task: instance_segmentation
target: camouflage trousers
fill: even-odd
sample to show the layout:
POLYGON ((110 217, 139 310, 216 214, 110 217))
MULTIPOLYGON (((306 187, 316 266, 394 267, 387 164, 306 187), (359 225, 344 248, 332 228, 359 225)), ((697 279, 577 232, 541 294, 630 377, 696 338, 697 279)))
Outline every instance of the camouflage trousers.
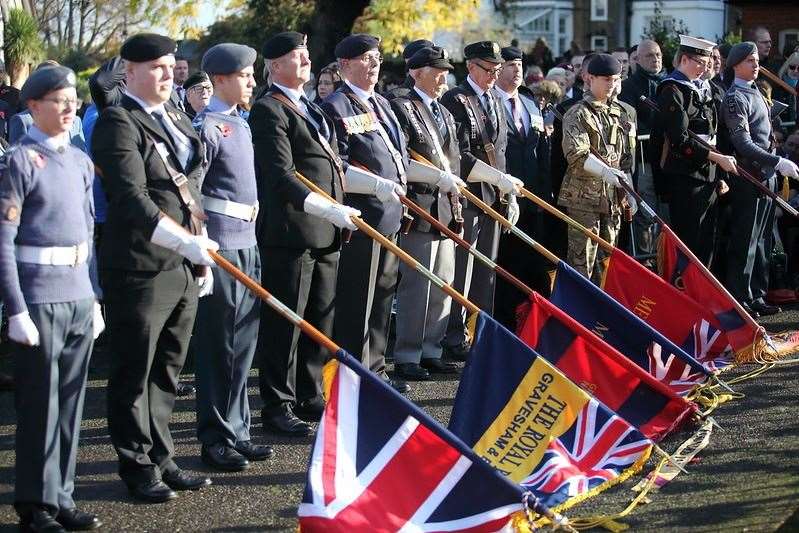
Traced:
MULTIPOLYGON (((567 263, 599 286, 601 283, 605 268, 605 260, 609 254, 600 248, 598 244, 583 234, 579 229, 568 226, 568 232, 567 263)), ((593 232, 612 244, 616 244, 621 223, 620 215, 603 214, 575 209, 567 208, 568 215, 593 232)))

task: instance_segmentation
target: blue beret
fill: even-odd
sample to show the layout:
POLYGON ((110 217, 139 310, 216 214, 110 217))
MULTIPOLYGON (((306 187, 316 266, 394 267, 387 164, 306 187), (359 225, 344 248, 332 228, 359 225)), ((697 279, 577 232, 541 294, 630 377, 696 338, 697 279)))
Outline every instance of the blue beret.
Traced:
POLYGON ((21 89, 20 98, 23 102, 31 99, 36 100, 40 99, 50 92, 65 88, 76 86, 76 78, 74 72, 69 68, 62 66, 48 66, 34 71, 28 78, 21 89))
POLYGON ((361 55, 369 51, 379 49, 380 38, 378 37, 366 34, 353 34, 346 37, 336 45, 334 51, 336 58, 350 59, 361 55))
POLYGON ((138 62, 145 62, 154 60, 166 55, 173 55, 177 49, 177 43, 169 37, 152 33, 141 33, 132 36, 125 41, 120 50, 120 56, 127 61, 138 62))
POLYGON ((241 71, 243 69, 254 64, 257 57, 257 52, 251 47, 244 45, 232 43, 222 43, 213 46, 204 53, 201 63, 201 69, 210 75, 219 74, 229 74, 241 71))
POLYGON ((204 83, 210 83, 210 79, 208 74, 203 71, 197 71, 197 72, 188 77, 186 81, 183 83, 182 87, 187 90, 194 86, 204 83))
POLYGON ((416 69, 428 66, 441 69, 451 70, 455 69, 449 61, 448 53, 444 48, 432 46, 434 47, 425 47, 417 51, 408 61, 408 69, 416 69))
POLYGON ((481 59, 494 63, 502 63, 501 51, 499 46, 496 42, 490 41, 481 41, 467 45, 464 49, 464 60, 481 59))
POLYGON ((408 60, 418 51, 423 48, 429 47, 433 47, 434 43, 428 40, 424 39, 419 39, 411 42, 406 45, 403 51, 402 55, 404 60, 408 60))
POLYGON ((267 59, 276 59, 298 48, 307 48, 307 35, 297 32, 290 31, 276 34, 264 43, 262 50, 262 55, 267 59))
POLYGON ((757 53, 757 48, 754 42, 742 42, 734 45, 729 51, 725 64, 727 68, 731 68, 738 64, 751 55, 757 53))
POLYGON ((511 46, 501 48, 501 54, 503 61, 523 60, 523 52, 517 47, 511 46))
POLYGON ((611 76, 621 74, 621 63, 611 55, 603 53, 599 53, 592 57, 588 66, 588 72, 590 75, 601 76, 611 76))

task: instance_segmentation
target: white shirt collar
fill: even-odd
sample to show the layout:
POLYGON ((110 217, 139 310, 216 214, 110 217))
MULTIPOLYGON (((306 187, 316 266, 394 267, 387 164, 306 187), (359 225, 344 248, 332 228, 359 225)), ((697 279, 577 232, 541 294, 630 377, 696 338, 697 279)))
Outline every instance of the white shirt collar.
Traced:
POLYGON ((36 142, 42 144, 55 151, 64 148, 70 144, 70 136, 68 131, 55 136, 49 136, 43 132, 34 125, 32 125, 26 134, 36 142))
POLYGON ((357 96, 365 101, 374 96, 374 91, 368 92, 358 87, 351 83, 346 79, 345 82, 352 90, 357 96))
POLYGON ((424 92, 419 89, 418 87, 414 86, 415 91, 426 105, 431 108, 431 103, 435 100, 432 98, 424 92))
POLYGON ((205 109, 209 112, 213 112, 225 114, 231 114, 235 111, 237 106, 233 105, 233 107, 217 98, 216 96, 212 96, 211 99, 205 109))
POLYGON ((501 89, 501 88, 495 84, 494 89, 501 98, 503 102, 507 101, 513 98, 518 98, 518 90, 513 94, 508 93, 501 89))
POLYGON ((306 95, 304 93, 301 89, 299 90, 291 89, 280 84, 273 82, 272 83, 288 96, 290 100, 293 100, 294 104, 299 106, 301 102, 301 98, 306 95))
POLYGON ((125 94, 139 104, 146 113, 152 114, 157 111, 161 113, 165 113, 164 105, 163 103, 155 105, 154 106, 146 103, 140 98, 134 94, 127 90, 125 90, 125 94))
POLYGON ((471 76, 467 76, 466 80, 475 92, 479 98, 482 98, 486 92, 487 91, 482 89, 472 80, 471 76))

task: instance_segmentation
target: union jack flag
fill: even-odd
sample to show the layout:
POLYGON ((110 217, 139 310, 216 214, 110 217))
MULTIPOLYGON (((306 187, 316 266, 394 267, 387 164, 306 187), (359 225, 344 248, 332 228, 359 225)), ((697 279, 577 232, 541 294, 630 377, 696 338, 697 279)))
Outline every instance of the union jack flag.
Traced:
POLYGON ((565 433, 550 443, 542 459, 529 477, 522 481, 522 485, 530 490, 548 506, 553 506, 584 493, 616 478, 637 461, 648 455, 652 442, 622 419, 591 398, 580 412, 575 422, 565 433))
POLYGON ((700 319, 692 328, 682 347, 693 356, 710 372, 717 373, 732 363, 734 358, 732 347, 723 331, 715 327, 705 319, 700 319))
POLYGON ((702 373, 696 372, 692 372, 692 368, 673 354, 664 355, 662 347, 657 343, 653 342, 647 350, 649 365, 649 372, 653 377, 667 386, 680 396, 686 396, 696 386, 706 381, 706 376, 702 373))
POLYGON ((328 402, 318 429, 310 461, 305 492, 298 512, 301 532, 415 531, 468 532, 498 531, 510 526, 511 515, 522 510, 523 489, 502 477, 453 435, 342 351, 337 356, 337 368, 329 386, 328 402))

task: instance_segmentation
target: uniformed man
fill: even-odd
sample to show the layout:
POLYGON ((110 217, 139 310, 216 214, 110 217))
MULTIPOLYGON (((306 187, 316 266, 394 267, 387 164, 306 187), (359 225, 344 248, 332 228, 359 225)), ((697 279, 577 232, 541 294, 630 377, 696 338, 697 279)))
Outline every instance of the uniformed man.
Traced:
MULTIPOLYGON (((343 196, 342 171, 333 124, 318 107, 305 97, 303 87, 310 77, 311 64, 307 48, 307 35, 295 32, 283 32, 267 40, 262 50, 272 83, 265 95, 253 104, 249 118, 255 151, 259 199, 263 208, 258 234, 263 264, 263 285, 277 298, 324 333, 333 338, 336 281, 342 237, 339 228, 356 229, 349 216, 360 214, 357 210, 331 202, 309 189, 295 176, 295 169, 341 203, 343 196)), ((257 353, 260 370, 260 391, 263 402, 262 418, 265 431, 290 436, 306 437, 313 432, 307 421, 319 419, 324 408, 322 396, 321 371, 327 356, 326 351, 268 306, 261 307, 261 322, 257 353)))
POLYGON ((108 388, 109 432, 119 458, 119 473, 134 498, 155 503, 176 498, 175 490, 197 490, 211 483, 208 478, 187 473, 173 462, 174 447, 168 425, 174 405, 177 379, 185 359, 200 292, 210 290, 213 285, 211 270, 201 266, 214 264, 207 251, 219 246, 205 235, 199 190, 203 156, 199 138, 186 115, 167 103, 172 90, 175 41, 157 34, 137 34, 127 39, 120 50, 126 66, 127 89, 120 105, 105 109, 94 129, 92 150, 109 202, 104 238, 99 252, 101 281, 107 312, 110 348, 114 356, 108 388))
MULTIPOLYGON (((772 191, 776 189, 775 171, 784 176, 797 178, 797 167, 791 160, 775 155, 769 106, 755 84, 759 71, 758 48, 754 42, 743 42, 732 47, 728 56, 726 65, 734 71, 734 82, 726 94, 722 107, 722 113, 735 154, 738 165, 750 172, 772 191)), ((766 303, 764 297, 768 289, 769 257, 771 252, 774 215, 773 201, 759 191, 750 183, 739 177, 731 182, 731 206, 732 214, 727 264, 727 289, 753 315, 770 315, 780 312, 780 308, 766 303)))
MULTIPOLYGON (((470 190, 486 203, 499 209, 501 203, 507 203, 507 213, 514 223, 518 216, 518 206, 514 194, 523 183, 505 172, 505 155, 507 139, 507 125, 501 105, 491 90, 500 72, 502 60, 499 44, 491 41, 482 41, 467 45, 463 50, 469 75, 463 82, 443 95, 440 101, 452 114, 456 123, 461 155, 461 176, 466 177, 470 190)), ((493 269, 475 262, 472 255, 460 248, 456 252, 456 265, 454 287, 487 313, 493 313, 495 276, 493 269)), ((463 210, 464 226, 464 239, 476 246, 479 251, 493 260, 497 257, 499 238, 499 224, 476 207, 466 202, 463 210)), ((450 358, 464 361, 470 348, 465 325, 465 310, 457 305, 452 305, 444 347, 450 358)))
POLYGON ((77 109, 74 72, 64 66, 37 69, 24 84, 20 96, 32 114, 33 124, 17 145, 4 155, 0 169, 0 296, 9 317, 8 337, 14 344, 17 419, 14 504, 23 531, 54 531, 93 529, 102 525, 95 515, 77 510, 73 497, 76 458, 88 366, 94 340, 105 327, 97 300, 99 290, 90 278, 88 265, 93 253, 93 166, 90 158, 70 143, 69 131, 77 109))
POLYGON ((681 43, 675 59, 675 70, 665 77, 657 89, 657 101, 660 111, 654 123, 652 139, 656 153, 660 154, 659 166, 669 187, 671 225, 678 236, 705 265, 711 265, 716 240, 719 192, 726 192, 727 184, 717 178, 716 164, 729 173, 735 169, 734 159, 706 149, 688 135, 689 130, 700 135, 713 146, 717 143, 717 117, 711 86, 702 77, 711 62, 711 53, 715 43, 681 34, 681 43))
MULTIPOLYGON (((255 85, 252 68, 258 54, 251 47, 231 43, 212 46, 202 58, 202 68, 213 80, 215 91, 207 107, 196 116, 194 123, 204 147, 206 171, 201 190, 209 237, 220 245, 219 253, 246 275, 257 280, 261 277, 261 262, 256 240, 255 221, 258 209, 254 154, 249 126, 238 114, 236 106, 248 103, 255 85)), ((258 333, 260 299, 225 271, 215 268, 212 293, 201 300, 198 309, 195 346, 196 358, 198 438, 202 444, 201 455, 203 462, 219 470, 236 471, 247 469, 250 461, 264 460, 273 454, 272 447, 252 443, 250 435, 250 414, 247 385, 258 333)))
POLYGON ((214 93, 214 88, 208 74, 202 70, 193 74, 184 82, 183 87, 185 90, 185 110, 188 115, 193 118, 209 104, 214 93))
MULTIPOLYGON (((402 56, 406 66, 406 69, 409 69, 409 60, 416 52, 423 48, 434 46, 434 43, 425 39, 418 39, 407 44, 403 50, 402 56)), ((414 79, 409 72, 401 85, 387 92, 385 95, 389 100, 399 97, 407 97, 410 93, 414 85, 414 79)))
MULTIPOLYGON (((563 150, 568 166, 557 202, 571 217, 609 242, 615 244, 620 226, 623 206, 617 193, 621 180, 631 180, 626 172, 631 171, 635 150, 635 118, 628 109, 622 108, 614 98, 620 82, 621 64, 609 54, 596 54, 588 65, 588 89, 582 100, 569 109, 563 119, 563 150), (590 148, 597 150, 602 159, 591 153, 590 148)), ((602 278, 605 252, 598 250, 598 245, 578 230, 570 226, 568 230, 567 262, 588 278, 599 284, 602 278)))
MULTIPOLYGON (((411 160, 408 170, 408 197, 438 219, 443 224, 459 231, 460 207, 458 187, 464 184, 454 172, 460 172, 460 157, 455 123, 449 111, 441 106, 438 99, 447 88, 446 76, 453 68, 444 49, 435 46, 421 48, 408 61, 409 75, 415 81, 407 96, 392 100, 392 106, 398 118, 409 147, 419 153, 439 168, 435 170, 411 160)), ((402 263, 399 268, 400 279, 397 291, 396 342, 394 347, 395 371, 398 377, 409 380, 427 380, 431 374, 451 374, 457 372, 455 364, 441 360, 442 351, 441 342, 444 337, 450 312, 451 298, 415 270, 402 263)), ((454 277, 455 261, 455 244, 418 216, 407 234, 400 235, 399 242, 403 249, 447 283, 451 283, 454 277)))
MULTIPOLYGON (((348 163, 345 182, 346 203, 362 212, 364 220, 385 236, 395 241, 403 218, 403 207, 398 198, 405 193, 408 158, 405 141, 400 125, 387 100, 374 91, 382 61, 377 37, 364 34, 355 34, 344 38, 334 49, 345 83, 323 103, 322 107, 334 121, 340 154, 348 163)), ((397 283, 398 258, 364 234, 357 232, 342 249, 336 295, 335 339, 374 372, 386 379, 385 356, 391 307, 397 283)), ((407 383, 398 381, 393 383, 399 391, 409 391, 407 383)))

